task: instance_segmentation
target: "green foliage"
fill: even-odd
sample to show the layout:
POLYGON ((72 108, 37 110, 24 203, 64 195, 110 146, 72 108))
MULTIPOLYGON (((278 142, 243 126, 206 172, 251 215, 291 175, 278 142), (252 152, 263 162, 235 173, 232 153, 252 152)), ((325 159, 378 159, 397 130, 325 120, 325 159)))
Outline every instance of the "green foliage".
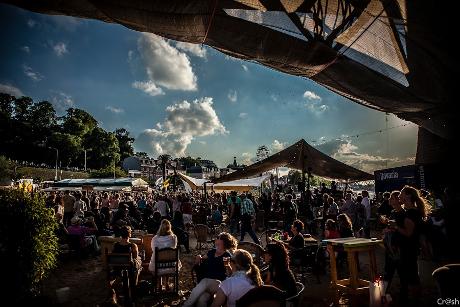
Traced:
POLYGON ((98 169, 110 166, 111 168, 114 163, 117 164, 120 160, 119 148, 118 141, 114 133, 104 131, 102 128, 96 127, 86 137, 84 141, 84 148, 91 148, 91 151, 89 152, 88 163, 89 167, 94 169, 98 169))
MULTIPOLYGON (((91 178, 113 178, 114 173, 113 166, 111 168, 110 166, 103 169, 101 169, 94 171, 91 172, 90 175, 91 178)), ((117 178, 123 177, 127 177, 128 174, 124 170, 119 167, 118 166, 115 170, 115 174, 117 178)))
POLYGON ((0 180, 2 179, 9 178, 11 177, 11 173, 12 163, 9 159, 3 156, 0 156, 0 180))
MULTIPOLYGON (((25 178, 33 178, 37 182, 48 180, 54 180, 55 176, 55 169, 42 168, 30 167, 17 167, 16 178, 12 179, 25 178)), ((68 178, 77 179, 84 179, 89 177, 89 173, 84 172, 62 171, 62 176, 61 171, 58 171, 58 178, 62 177, 62 179, 68 178)))
POLYGON ((24 300, 38 294, 40 283, 55 266, 57 261, 58 247, 58 242, 55 232, 57 225, 54 215, 54 210, 45 207, 45 200, 43 196, 38 194, 30 194, 20 190, 6 189, 0 189, 0 215, 2 219, 0 226, 0 240, 2 271, 4 284, 3 288, 9 299, 24 300))
POLYGON ((131 137, 130 137, 129 133, 130 132, 123 128, 119 128, 121 129, 116 129, 114 132, 116 139, 117 137, 119 147, 120 155, 120 160, 122 161, 126 158, 132 156, 133 156, 134 152, 132 144, 133 143, 135 139, 131 137))
POLYGON ((45 163, 53 167, 56 162, 56 153, 55 148, 59 151, 58 164, 64 167, 78 167, 82 168, 85 162, 84 157, 84 149, 88 152, 87 163, 88 167, 94 169, 105 168, 117 163, 122 159, 133 155, 133 149, 132 144, 134 140, 126 129, 118 129, 113 132, 108 132, 99 127, 97 121, 92 115, 81 109, 69 108, 64 116, 58 118, 52 104, 47 101, 34 102, 30 97, 17 98, 8 94, 0 93, 0 154, 14 160, 33 162, 38 164, 45 163))

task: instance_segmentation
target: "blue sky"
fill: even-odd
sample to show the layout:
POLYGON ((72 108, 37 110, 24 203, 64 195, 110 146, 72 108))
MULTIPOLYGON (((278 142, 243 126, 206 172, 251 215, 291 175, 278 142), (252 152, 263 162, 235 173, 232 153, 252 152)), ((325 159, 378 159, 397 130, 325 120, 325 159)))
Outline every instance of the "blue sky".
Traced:
POLYGON ((368 171, 391 166, 413 164, 416 148, 417 126, 389 116, 389 127, 405 125, 385 132, 361 134, 385 129, 385 114, 359 105, 331 92, 309 80, 284 74, 254 63, 234 59, 205 46, 178 43, 153 35, 136 32, 119 25, 68 17, 40 15, 0 3, 0 29, 2 44, 0 51, 2 62, 0 69, 0 91, 29 96, 36 100, 49 100, 61 115, 67 107, 81 108, 92 114, 104 129, 112 131, 117 128, 127 128, 136 139, 135 149, 148 152, 155 157, 162 152, 177 156, 186 154, 214 160, 221 167, 230 163, 235 155, 239 162, 251 163, 258 146, 267 144, 274 152, 303 138, 326 153, 344 162, 368 171), (387 149, 387 132, 390 140, 387 149))

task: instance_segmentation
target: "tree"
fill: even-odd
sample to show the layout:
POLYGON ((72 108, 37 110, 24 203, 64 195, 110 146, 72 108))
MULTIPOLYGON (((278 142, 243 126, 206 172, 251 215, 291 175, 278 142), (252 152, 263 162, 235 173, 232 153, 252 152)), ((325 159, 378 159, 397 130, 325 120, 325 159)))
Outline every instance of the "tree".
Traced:
POLYGON ((7 282, 3 282, 2 289, 12 306, 35 305, 24 303, 28 300, 39 294, 41 282, 57 264, 57 255, 59 250, 57 238, 55 232, 57 225, 53 209, 46 208, 44 196, 38 193, 32 194, 20 190, 8 189, 0 189, 0 215, 2 219, 0 226, 0 235, 1 257, 3 265, 2 273, 7 282))
POLYGON ((90 133, 94 129, 97 127, 98 123, 90 114, 83 110, 74 108, 68 108, 66 115, 62 119, 62 127, 64 132, 70 134, 82 137, 86 134, 90 133))
POLYGON ((31 108, 33 104, 33 100, 29 97, 22 97, 20 98, 16 98, 14 101, 14 115, 15 119, 21 122, 24 122, 29 120, 30 108, 31 108))
POLYGON ((50 102, 46 101, 42 101, 31 106, 29 118, 32 126, 36 129, 37 133, 42 133, 48 131, 56 127, 57 121, 56 112, 53 106, 50 102))
POLYGON ((123 128, 119 128, 121 129, 116 129, 114 133, 118 141, 120 152, 120 160, 122 161, 126 158, 132 156, 133 156, 134 152, 132 144, 133 143, 135 139, 129 136, 130 132, 123 128))
POLYGON ((11 119, 13 116, 13 112, 14 108, 13 103, 16 98, 15 97, 5 93, 0 93, 0 118, 3 119, 11 119))
POLYGON ((166 179, 166 167, 167 163, 171 160, 171 156, 168 154, 164 154, 162 155, 161 155, 157 158, 161 161, 162 169, 162 175, 164 182, 166 179))
POLYGON ((145 159, 149 158, 148 154, 145 152, 136 152, 135 155, 136 156, 140 158, 147 158, 145 159))
POLYGON ((270 151, 266 145, 261 145, 263 146, 259 146, 256 153, 256 162, 262 161, 270 156, 270 151))
POLYGON ((54 132, 51 136, 47 144, 48 146, 48 164, 53 165, 55 161, 56 155, 54 148, 58 149, 59 153, 59 161, 61 161, 64 166, 77 165, 78 159, 81 154, 82 150, 82 141, 80 137, 71 134, 58 132, 54 132))
POLYGON ((91 149, 89 152, 88 163, 89 167, 96 169, 105 168, 118 163, 120 160, 119 148, 118 141, 114 133, 108 132, 99 127, 96 127, 88 134, 86 136, 83 143, 84 144, 84 148, 91 149))
POLYGON ((189 156, 185 157, 182 157, 178 159, 180 161, 181 165, 183 165, 186 169, 196 165, 200 165, 200 161, 201 162, 199 159, 195 159, 189 156))

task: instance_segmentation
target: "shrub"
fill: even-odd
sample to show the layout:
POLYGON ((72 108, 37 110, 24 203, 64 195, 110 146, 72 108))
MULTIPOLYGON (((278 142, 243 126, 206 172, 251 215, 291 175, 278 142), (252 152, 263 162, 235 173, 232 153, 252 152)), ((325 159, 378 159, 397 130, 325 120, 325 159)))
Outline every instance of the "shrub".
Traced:
POLYGON ((54 215, 54 211, 45 207, 45 198, 37 193, 31 194, 20 190, 10 189, 0 189, 0 215, 2 219, 0 226, 0 262, 2 266, 2 276, 5 292, 10 299, 17 301, 27 300, 39 294, 40 283, 57 263, 58 243, 55 231, 57 225, 54 215))

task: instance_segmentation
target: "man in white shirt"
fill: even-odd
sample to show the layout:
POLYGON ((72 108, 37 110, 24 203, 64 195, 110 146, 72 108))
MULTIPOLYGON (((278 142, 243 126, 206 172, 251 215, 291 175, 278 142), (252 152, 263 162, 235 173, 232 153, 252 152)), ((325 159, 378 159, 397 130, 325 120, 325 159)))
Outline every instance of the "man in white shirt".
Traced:
POLYGON ((163 219, 168 217, 168 209, 169 209, 168 205, 164 199, 164 196, 160 196, 158 201, 155 204, 153 208, 153 211, 159 211, 163 219))
POLYGON ((366 238, 370 238, 370 224, 371 212, 371 208, 369 199, 369 195, 368 191, 363 190, 362 193, 363 199, 361 203, 364 207, 365 208, 366 220, 364 227, 365 236, 366 238))
POLYGON ((81 200, 82 195, 79 193, 77 193, 76 196, 76 200, 74 204, 74 216, 84 216, 84 212, 87 211, 87 207, 85 202, 81 200))

